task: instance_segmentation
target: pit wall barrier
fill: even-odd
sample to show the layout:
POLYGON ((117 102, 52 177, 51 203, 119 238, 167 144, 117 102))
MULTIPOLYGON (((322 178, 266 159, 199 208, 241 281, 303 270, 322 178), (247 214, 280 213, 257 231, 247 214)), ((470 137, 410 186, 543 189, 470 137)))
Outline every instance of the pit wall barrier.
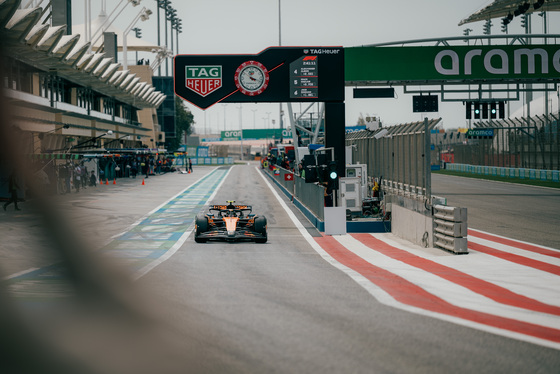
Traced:
POLYGON ((447 163, 445 167, 446 170, 468 173, 479 175, 487 175, 510 178, 549 181, 560 183, 560 171, 556 170, 546 170, 522 168, 499 167, 452 163, 447 163))
MULTIPOLYGON (((315 213, 302 202, 294 193, 294 184, 297 183, 293 179, 297 178, 302 179, 298 176, 294 176, 291 181, 285 181, 284 175, 288 173, 288 171, 282 168, 272 167, 271 169, 267 168, 261 169, 268 178, 279 188, 319 231, 324 232, 325 229, 323 216, 324 212, 321 208, 317 214, 315 213)), ((322 202, 323 194, 321 190, 318 190, 316 195, 320 197, 322 202)), ((323 187, 317 186, 319 189, 323 187)))
POLYGON ((416 195, 407 196, 392 194, 386 194, 385 197, 387 209, 391 211, 391 232, 396 236, 423 247, 433 247, 433 222, 431 209, 424 203, 422 195, 416 195))
MULTIPOLYGON (((324 210, 322 206, 318 207, 316 201, 318 196, 322 202, 323 198, 324 187, 309 183, 305 184, 305 180, 294 174, 292 181, 286 181, 284 175, 291 172, 281 168, 274 167, 271 171, 269 168, 261 169, 264 173, 292 202, 320 232, 325 232, 324 210), (301 189, 317 187, 317 190, 311 195, 309 191, 302 193, 295 193, 299 185, 301 189), (308 205, 314 206, 314 209, 318 211, 320 217, 318 217, 308 205), (311 202, 304 200, 311 199, 311 202)), ((346 221, 346 233, 372 233, 391 232, 391 226, 392 222, 374 221, 346 221)))
MULTIPOLYGON (((193 166, 196 165, 230 165, 234 164, 233 157, 190 157, 193 166)), ((174 165, 180 167, 184 167, 183 160, 181 157, 177 157, 174 165)))

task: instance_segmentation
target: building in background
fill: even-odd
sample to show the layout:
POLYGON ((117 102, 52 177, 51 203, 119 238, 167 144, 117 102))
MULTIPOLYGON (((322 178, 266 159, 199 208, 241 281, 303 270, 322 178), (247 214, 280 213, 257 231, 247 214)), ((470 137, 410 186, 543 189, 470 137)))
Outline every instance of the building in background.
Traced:
MULTIPOLYGON (((123 34, 106 29, 99 30, 104 46, 92 48, 93 40, 82 33, 73 33, 80 29, 71 25, 71 0, 53 0, 46 6, 51 8, 33 7, 33 1, 25 5, 19 0, 8 0, 0 3, 0 32, 4 48, 2 80, 5 98, 10 101, 13 117, 13 125, 21 130, 25 141, 24 152, 31 154, 66 154, 105 153, 109 150, 156 150, 165 143, 165 138, 159 127, 156 109, 165 99, 165 95, 152 85, 153 66, 139 61, 129 66, 123 61, 117 61, 119 51, 123 49, 123 34)), ((128 50, 133 51, 137 48, 147 48, 144 44, 132 43, 128 50)))

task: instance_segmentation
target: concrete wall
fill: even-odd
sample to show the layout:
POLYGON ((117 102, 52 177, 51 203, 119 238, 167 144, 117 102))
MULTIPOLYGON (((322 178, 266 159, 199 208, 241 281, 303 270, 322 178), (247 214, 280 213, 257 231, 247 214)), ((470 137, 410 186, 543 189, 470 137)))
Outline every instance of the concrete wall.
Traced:
POLYGON ((390 195, 385 197, 391 204, 391 227, 392 233, 415 244, 425 247, 433 247, 433 223, 431 211, 426 209, 423 201, 403 196, 390 195))

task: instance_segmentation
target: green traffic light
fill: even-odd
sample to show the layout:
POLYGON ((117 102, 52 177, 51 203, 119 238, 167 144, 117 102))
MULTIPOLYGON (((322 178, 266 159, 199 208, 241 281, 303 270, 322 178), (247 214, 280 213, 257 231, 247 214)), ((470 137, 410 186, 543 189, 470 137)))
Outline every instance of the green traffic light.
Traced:
POLYGON ((335 161, 331 161, 328 166, 328 174, 327 172, 328 177, 332 180, 336 180, 338 176, 337 173, 337 165, 335 161))

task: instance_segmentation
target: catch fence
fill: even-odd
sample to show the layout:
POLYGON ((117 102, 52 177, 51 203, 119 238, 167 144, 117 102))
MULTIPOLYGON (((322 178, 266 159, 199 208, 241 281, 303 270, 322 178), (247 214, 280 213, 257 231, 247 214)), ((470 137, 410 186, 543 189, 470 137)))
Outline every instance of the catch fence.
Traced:
POLYGON ((471 139, 461 138, 450 141, 443 140, 441 149, 445 152, 452 152, 455 163, 474 165, 516 168, 525 168, 543 170, 560 170, 560 128, 557 115, 551 114, 547 116, 536 116, 520 119, 516 118, 510 119, 482 121, 476 124, 476 128, 480 128, 493 130, 493 136, 486 139, 471 139))
POLYGON ((430 195, 431 169, 431 163, 426 163, 426 128, 429 133, 442 119, 433 119, 425 121, 416 122, 378 129, 374 131, 364 130, 350 133, 346 135, 346 146, 351 146, 352 152, 352 163, 367 164, 368 178, 382 179, 382 184, 386 192, 404 193, 414 195, 430 195))

